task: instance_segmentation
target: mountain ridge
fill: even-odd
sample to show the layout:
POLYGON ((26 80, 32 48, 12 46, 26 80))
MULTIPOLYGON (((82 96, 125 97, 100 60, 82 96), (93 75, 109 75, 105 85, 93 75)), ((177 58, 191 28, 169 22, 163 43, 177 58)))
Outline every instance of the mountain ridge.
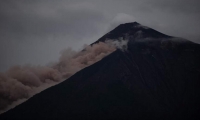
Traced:
POLYGON ((105 42, 105 40, 110 39, 114 39, 118 38, 118 39, 120 38, 127 39, 127 36, 130 37, 136 38, 138 36, 134 36, 136 33, 141 31, 144 32, 145 36, 144 34, 143 38, 153 37, 154 38, 172 38, 172 37, 159 32, 155 30, 142 25, 137 22, 129 22, 131 23, 126 23, 118 25, 118 26, 100 38, 95 42, 91 44, 94 44, 98 42, 105 42), (148 34, 145 34, 146 33, 148 34))

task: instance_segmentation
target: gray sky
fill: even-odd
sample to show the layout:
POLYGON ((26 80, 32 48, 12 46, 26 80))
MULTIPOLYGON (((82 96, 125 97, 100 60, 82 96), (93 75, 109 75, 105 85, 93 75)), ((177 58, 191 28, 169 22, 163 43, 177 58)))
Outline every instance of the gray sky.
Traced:
POLYGON ((16 65, 31 64, 36 65, 38 64, 43 65, 58 60, 60 51, 68 47, 71 47, 76 50, 80 50, 84 44, 89 44, 95 41, 107 32, 121 23, 135 21, 169 35, 185 38, 195 42, 200 43, 200 1, 198 0, 0 0, 0 71, 4 71, 11 66, 16 65))

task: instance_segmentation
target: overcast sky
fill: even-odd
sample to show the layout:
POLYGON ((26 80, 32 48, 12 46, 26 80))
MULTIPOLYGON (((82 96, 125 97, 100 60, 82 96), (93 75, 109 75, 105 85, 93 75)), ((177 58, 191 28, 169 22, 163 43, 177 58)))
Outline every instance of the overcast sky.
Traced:
POLYGON ((10 67, 17 64, 21 65, 25 64, 42 65, 55 61, 59 58, 59 52, 67 47, 71 47, 76 50, 80 50, 84 44, 89 44, 95 41, 107 32, 115 27, 119 24, 125 22, 131 22, 135 21, 169 35, 185 38, 195 42, 200 43, 200 0, 0 0, 0 71, 4 71, 10 67))

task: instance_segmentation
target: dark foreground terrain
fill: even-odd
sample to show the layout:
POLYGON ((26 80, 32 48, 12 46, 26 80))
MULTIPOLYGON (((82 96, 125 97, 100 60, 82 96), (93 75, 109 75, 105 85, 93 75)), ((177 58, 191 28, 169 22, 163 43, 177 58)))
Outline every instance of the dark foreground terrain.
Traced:
POLYGON ((98 62, 80 71, 67 80, 55 86, 49 88, 34 96, 27 101, 3 114, 0 116, 0 120, 7 119, 34 119, 32 120, 41 119, 95 119, 131 119, 136 120, 141 119, 164 120, 181 120, 186 119, 191 120, 196 119, 196 120, 200 119, 200 45, 191 42, 186 40, 165 35, 152 29, 144 27, 135 22, 120 25, 116 28, 98 40, 103 42, 107 39, 114 39, 123 38, 128 40, 128 49, 124 51, 120 50, 117 50, 98 62))

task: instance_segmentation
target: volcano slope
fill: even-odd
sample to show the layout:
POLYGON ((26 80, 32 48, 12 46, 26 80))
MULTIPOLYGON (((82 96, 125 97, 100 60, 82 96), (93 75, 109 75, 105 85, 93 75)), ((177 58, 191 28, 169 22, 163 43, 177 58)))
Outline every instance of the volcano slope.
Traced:
POLYGON ((134 22, 119 25, 119 26, 92 44, 99 42, 105 42, 106 39, 117 39, 122 38, 128 40, 127 49, 123 51, 119 49, 115 51, 100 61, 80 71, 65 81, 59 84, 49 88, 34 96, 25 102, 18 106, 1 115, 0 119, 55 119, 132 119, 136 120, 141 119, 159 119, 173 120, 182 119, 200 119, 200 63, 200 45, 194 43, 186 40, 165 35, 155 30, 143 26, 138 23, 134 22))

